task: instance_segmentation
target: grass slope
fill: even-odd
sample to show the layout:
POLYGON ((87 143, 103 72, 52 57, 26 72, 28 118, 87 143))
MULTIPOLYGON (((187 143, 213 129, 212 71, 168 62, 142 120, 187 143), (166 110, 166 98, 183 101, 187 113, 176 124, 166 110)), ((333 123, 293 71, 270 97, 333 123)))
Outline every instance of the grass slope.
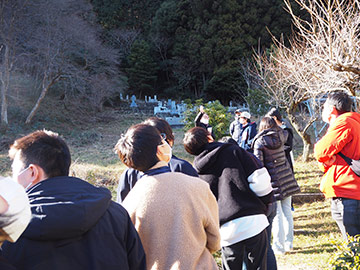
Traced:
MULTIPOLYGON (((5 132, 1 138, 9 141, 37 129, 47 128, 61 134, 68 143, 71 150, 73 161, 71 169, 72 174, 94 184, 108 187, 112 192, 114 199, 116 194, 117 181, 125 166, 120 163, 118 157, 113 153, 113 148, 117 141, 130 125, 141 122, 149 116, 140 114, 123 115, 118 111, 110 110, 104 112, 101 117, 84 121, 70 121, 70 115, 56 115, 56 120, 47 114, 40 114, 36 123, 29 127, 18 126, 5 132)), ((339 231, 335 223, 331 218, 329 201, 316 201, 295 206, 294 217, 294 250, 286 255, 277 256, 279 270, 306 269, 314 270, 327 268, 327 262, 330 256, 335 250, 330 241, 340 242, 341 238, 339 231)), ((314 160, 305 164, 298 160, 295 164, 296 177, 301 188, 302 192, 319 192, 318 187, 321 175, 314 160)), ((182 129, 174 129, 175 140, 174 154, 191 162, 193 158, 184 151, 182 144, 183 133, 182 129)), ((0 151, 0 175, 11 175, 11 162, 7 156, 7 148, 0 151)), ((219 252, 216 257, 219 263, 219 252)))

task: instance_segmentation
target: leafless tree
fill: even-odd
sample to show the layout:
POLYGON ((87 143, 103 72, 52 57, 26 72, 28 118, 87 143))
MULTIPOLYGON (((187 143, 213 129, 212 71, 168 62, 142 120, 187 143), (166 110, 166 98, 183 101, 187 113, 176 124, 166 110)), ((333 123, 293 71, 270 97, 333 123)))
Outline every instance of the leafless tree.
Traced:
MULTIPOLYGON (((32 42, 27 44, 32 52, 26 60, 27 70, 31 70, 33 75, 39 78, 39 82, 40 94, 25 122, 30 123, 49 89, 61 79, 71 82, 77 82, 73 90, 83 95, 86 91, 88 100, 92 101, 103 102, 103 98, 98 99, 98 92, 105 96, 104 89, 108 90, 106 94, 110 94, 115 91, 119 91, 118 85, 114 84, 110 87, 98 89, 93 89, 95 85, 102 86, 94 83, 91 78, 101 78, 101 82, 107 85, 111 82, 115 80, 116 76, 115 72, 118 59, 118 52, 102 43, 98 36, 99 29, 93 24, 94 20, 90 5, 85 1, 63 0, 65 1, 37 1, 37 3, 32 5, 33 12, 38 14, 37 19, 36 31, 32 38, 32 42)), ((101 108, 103 104, 97 104, 96 107, 101 108)), ((69 87, 68 91, 73 88, 69 87)))
POLYGON ((16 71, 16 75, 30 76, 36 87, 31 86, 27 88, 30 97, 37 93, 38 97, 25 122, 30 123, 50 89, 61 81, 61 85, 64 96, 77 100, 78 104, 89 102, 90 108, 101 109, 102 104, 106 98, 123 89, 118 71, 119 50, 107 45, 99 38, 102 30, 96 23, 96 19, 91 6, 87 0, 39 0, 35 1, 19 0, 1 0, 0 5, 0 69, 1 103, 1 123, 8 125, 7 109, 8 99, 11 95, 12 86, 10 78, 16 71), (75 99, 76 95, 84 97, 85 92, 87 97, 82 99, 75 99), (95 83, 96 78, 101 81, 95 83), (99 92, 103 97, 99 99, 99 92))
POLYGON ((311 143, 311 138, 307 131, 316 118, 307 118, 305 122, 303 116, 299 116, 297 112, 300 104, 306 100, 319 98, 327 92, 342 89, 354 95, 359 87, 360 71, 360 6, 358 0, 296 0, 300 7, 308 12, 310 20, 303 20, 295 15, 289 1, 284 0, 287 8, 292 17, 295 28, 294 36, 289 41, 289 45, 285 45, 284 39, 273 39, 273 47, 270 53, 257 53, 255 57, 257 66, 256 73, 261 82, 262 87, 270 102, 286 109, 291 123, 302 138, 304 144, 303 159, 308 160, 311 143))
POLYGON ((0 68, 1 114, 0 125, 8 125, 8 94, 11 76, 11 73, 15 70, 16 64, 17 56, 23 52, 21 49, 20 43, 21 39, 19 37, 21 25, 20 21, 25 18, 23 16, 23 11, 28 1, 16 0, 2 0, 0 3, 0 68))
POLYGON ((130 55, 131 47, 140 34, 140 30, 126 29, 116 29, 108 32, 111 42, 115 43, 119 48, 124 56, 130 55))

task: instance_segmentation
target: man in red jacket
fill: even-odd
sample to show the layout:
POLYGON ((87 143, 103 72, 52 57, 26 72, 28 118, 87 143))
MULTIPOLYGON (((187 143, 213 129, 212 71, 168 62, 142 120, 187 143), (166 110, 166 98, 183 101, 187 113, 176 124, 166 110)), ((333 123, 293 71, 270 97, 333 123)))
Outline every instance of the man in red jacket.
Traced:
POLYGON ((327 100, 324 104, 322 115, 322 119, 329 124, 329 128, 323 138, 316 143, 314 150, 315 158, 320 162, 320 166, 325 173, 320 185, 320 189, 324 194, 326 198, 332 198, 331 203, 331 208, 332 216, 337 223, 345 239, 347 238, 347 234, 353 236, 360 233, 360 177, 356 175, 345 161, 339 154, 340 152, 350 158, 356 160, 360 159, 360 114, 355 112, 351 112, 352 100, 349 95, 342 91, 336 91, 328 94, 327 100))

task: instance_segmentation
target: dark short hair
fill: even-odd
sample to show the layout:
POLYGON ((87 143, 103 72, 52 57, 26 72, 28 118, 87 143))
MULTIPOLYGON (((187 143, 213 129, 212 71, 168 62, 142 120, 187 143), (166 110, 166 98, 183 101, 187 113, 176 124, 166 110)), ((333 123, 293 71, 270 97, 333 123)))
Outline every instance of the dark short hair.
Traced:
POLYGON ((341 114, 346 112, 350 112, 353 104, 353 102, 351 98, 346 92, 342 91, 334 91, 329 93, 326 101, 330 106, 334 106, 339 113, 341 114))
POLYGON ((10 148, 9 153, 10 158, 14 159, 16 153, 20 151, 20 159, 25 165, 26 168, 31 164, 39 165, 44 171, 47 177, 68 176, 71 163, 71 157, 69 149, 64 140, 56 133, 44 130, 38 130, 23 137, 16 140, 10 148))
POLYGON ((192 155, 199 155, 207 144, 208 144, 208 136, 211 135, 206 129, 199 127, 194 127, 189 130, 185 133, 183 141, 184 147, 187 152, 192 155))
POLYGON ((162 139, 159 131, 154 127, 150 125, 144 124, 138 124, 132 126, 127 130, 126 134, 121 137, 117 143, 115 147, 115 151, 118 155, 121 161, 127 166, 135 169, 141 171, 146 171, 155 165, 159 160, 157 156, 157 146, 162 143, 162 139))
POLYGON ((158 130, 160 133, 164 133, 166 136, 166 140, 169 144, 169 140, 170 141, 174 142, 174 137, 172 129, 169 123, 165 120, 161 118, 155 117, 151 117, 147 119, 142 123, 147 124, 153 126, 158 129, 158 130))
POLYGON ((260 132, 267 129, 272 128, 278 128, 278 126, 273 118, 269 116, 266 116, 262 118, 259 125, 259 132, 260 132))
POLYGON ((277 120, 281 122, 282 120, 281 114, 277 108, 271 108, 269 112, 266 115, 266 116, 275 117, 277 120))

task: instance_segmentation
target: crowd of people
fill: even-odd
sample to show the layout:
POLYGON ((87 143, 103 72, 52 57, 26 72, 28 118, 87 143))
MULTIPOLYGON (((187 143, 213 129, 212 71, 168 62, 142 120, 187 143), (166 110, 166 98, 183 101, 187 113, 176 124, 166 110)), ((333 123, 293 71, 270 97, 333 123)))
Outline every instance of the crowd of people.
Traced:
MULTIPOLYGON (((195 122, 196 126, 185 133, 183 143, 185 150, 195 156, 192 164, 173 155, 174 135, 169 123, 160 118, 152 117, 141 123, 131 126, 116 144, 115 151, 122 163, 129 167, 120 176, 116 201, 112 201, 110 192, 105 188, 94 186, 78 178, 69 176, 71 161, 70 151, 66 143, 58 134, 45 130, 37 131, 16 140, 10 148, 9 155, 12 159, 13 179, 7 178, 0 179, 0 240, 1 247, 0 269, 167 269, 219 269, 212 253, 221 249, 222 268, 227 270, 240 269, 277 269, 275 254, 283 254, 293 249, 293 237, 292 196, 301 191, 294 177, 292 152, 293 140, 292 130, 284 124, 279 109, 273 108, 260 120, 259 125, 251 121, 251 112, 235 110, 235 119, 228 128, 231 136, 215 140, 205 109, 201 107, 195 122)), ((360 126, 360 114, 351 111, 351 99, 345 92, 329 92, 321 117, 330 125, 327 133, 315 146, 315 155, 325 172, 320 188, 331 201, 331 211, 344 236, 360 234, 359 199, 360 179, 338 152, 352 159, 359 159, 360 135, 356 132, 360 126)))

